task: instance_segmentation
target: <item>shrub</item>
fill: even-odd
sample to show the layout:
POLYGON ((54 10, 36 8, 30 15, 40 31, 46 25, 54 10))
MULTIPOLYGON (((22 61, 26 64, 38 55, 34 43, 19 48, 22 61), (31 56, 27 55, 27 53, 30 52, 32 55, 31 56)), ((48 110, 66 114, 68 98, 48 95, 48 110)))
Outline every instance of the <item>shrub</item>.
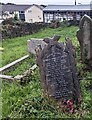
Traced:
POLYGON ((14 25, 14 19, 13 18, 10 18, 6 19, 3 21, 2 22, 3 25, 8 25, 6 24, 14 25))
POLYGON ((16 13, 14 16, 14 20, 17 21, 18 21, 18 15, 16 13))
POLYGON ((50 26, 50 28, 57 28, 61 26, 59 25, 61 25, 59 20, 52 20, 50 26))

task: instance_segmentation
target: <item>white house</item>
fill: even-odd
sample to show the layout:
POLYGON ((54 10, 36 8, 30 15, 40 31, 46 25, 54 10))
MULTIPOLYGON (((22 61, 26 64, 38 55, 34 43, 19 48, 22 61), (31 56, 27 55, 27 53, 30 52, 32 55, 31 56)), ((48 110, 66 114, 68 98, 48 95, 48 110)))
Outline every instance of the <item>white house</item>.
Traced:
POLYGON ((15 5, 2 5, 2 15, 0 15, 0 19, 14 18, 15 14, 16 14, 19 20, 24 21, 30 23, 39 22, 43 22, 43 10, 41 6, 33 4, 34 5, 17 5, 13 4, 15 5))

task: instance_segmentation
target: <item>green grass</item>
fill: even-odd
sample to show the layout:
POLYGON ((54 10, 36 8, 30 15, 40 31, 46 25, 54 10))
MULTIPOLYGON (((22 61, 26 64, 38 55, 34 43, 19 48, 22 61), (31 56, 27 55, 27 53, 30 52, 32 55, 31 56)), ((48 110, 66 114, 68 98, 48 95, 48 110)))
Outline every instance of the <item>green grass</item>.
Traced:
POLYGON ((35 60, 33 56, 30 56, 30 57, 23 61, 17 64, 12 67, 10 67, 12 68, 8 70, 4 72, 3 73, 3 74, 8 75, 16 76, 17 75, 21 75, 27 70, 35 64, 35 60))
MULTIPOLYGON (((73 27, 69 28, 71 27, 64 27, 55 29, 47 28, 45 30, 41 30, 41 32, 35 33, 31 35, 20 37, 13 38, 11 39, 7 39, 2 42, 2 47, 3 45, 4 51, 2 53, 2 64, 0 64, 0 67, 5 66, 3 65, 10 64, 8 63, 15 61, 13 60, 19 59, 19 58, 24 56, 25 55, 29 54, 28 51, 27 40, 33 38, 40 38, 53 37, 55 35, 59 35, 61 36, 60 41, 65 41, 65 37, 70 37, 75 45, 77 46, 79 44, 77 40, 75 35, 78 28, 78 27, 71 26, 73 27)), ((9 75, 10 75, 14 76, 18 74, 22 74, 24 71, 25 70, 29 68, 31 66, 29 65, 34 65, 30 63, 34 63, 35 62, 30 62, 34 60, 33 58, 31 59, 32 58, 28 59, 25 61, 24 61, 19 65, 15 66, 9 71, 4 73, 4 74, 9 75), (29 64, 27 64, 28 62, 29 64)))
POLYGON ((54 29, 48 28, 44 30, 40 31, 42 32, 35 33, 31 35, 21 37, 17 37, 12 39, 7 39, 2 42, 2 46, 4 49, 4 51, 2 53, 2 63, 1 65, 3 66, 15 60, 20 58, 21 57, 22 57, 27 54, 28 54, 27 40, 33 38, 40 38, 51 37, 56 34, 57 35, 61 35, 60 41, 64 41, 65 37, 71 37, 73 40, 73 42, 78 44, 78 42, 76 42, 76 38, 75 36, 77 28, 78 27, 71 27, 73 28, 67 27, 69 28, 64 27, 66 28, 60 28, 54 29))
MULTIPOLYGON (((81 105, 76 113, 72 115, 70 114, 64 113, 60 111, 54 106, 49 103, 47 99, 44 98, 42 94, 42 90, 40 80, 39 71, 37 68, 32 74, 34 75, 31 77, 29 77, 30 81, 29 83, 24 85, 24 86, 16 82, 11 83, 7 81, 8 82, 3 81, 2 88, 2 96, 3 106, 2 108, 3 118, 8 118, 6 117, 15 118, 36 118, 34 119, 41 118, 66 118, 88 118, 92 119, 92 102, 91 98, 92 94, 92 80, 88 80, 80 81, 81 87, 81 91, 83 100, 81 105)), ((77 60, 78 64, 77 65, 78 71, 82 77, 92 77, 92 72, 89 72, 85 70, 82 69, 85 68, 85 65, 81 64, 80 57, 80 53, 79 44, 76 37, 76 32, 78 28, 73 26, 71 27, 64 27, 55 29, 47 28, 46 29, 28 36, 20 37, 15 38, 11 39, 4 40, 2 44, 3 44, 4 50, 2 56, 3 57, 2 66, 3 66, 27 54, 28 54, 27 47, 27 40, 33 38, 40 38, 51 37, 56 34, 57 35, 61 35, 60 41, 64 41, 65 39, 65 37, 71 37, 72 40, 74 45, 76 46, 77 56, 77 60)), ((31 56, 31 57, 25 60, 21 63, 17 65, 16 65, 11 69, 4 74, 6 74, 16 76, 14 75, 21 74, 27 69, 35 63, 35 61, 34 57, 31 56)))
POLYGON ((74 114, 73 115, 68 113, 64 113, 60 111, 54 106, 50 103, 49 103, 47 99, 43 98, 42 91, 40 84, 40 79, 38 71, 38 68, 34 73, 32 77, 30 77, 30 83, 25 85, 26 86, 21 86, 21 85, 15 82, 16 83, 11 83, 3 82, 3 95, 2 93, 3 101, 3 108, 2 113, 3 111, 3 117, 8 118, 6 117, 15 118, 36 118, 34 119, 41 118, 90 118, 91 114, 91 96, 90 98, 91 91, 85 88, 90 85, 86 80, 86 83, 82 81, 81 83, 82 91, 83 101, 78 111, 74 114))
POLYGON ((3 87, 4 87, 2 92, 6 94, 3 94, 3 100, 6 99, 4 103, 3 104, 4 108, 3 106, 3 113, 4 117, 8 117, 6 116, 13 118, 11 117, 16 118, 14 117, 19 118, 27 118, 25 117, 33 118, 37 116, 38 118, 41 117, 51 117, 53 115, 55 116, 57 114, 58 116, 58 111, 52 106, 48 104, 47 100, 44 99, 42 95, 42 91, 40 85, 40 80, 38 75, 37 77, 37 71, 33 74, 35 75, 31 78, 31 82, 28 85, 24 86, 22 86, 16 83, 13 83, 9 84, 4 82, 3 87), (6 107, 6 105, 7 106, 7 110, 6 107), (6 97, 7 95, 7 99, 6 97), (5 87, 6 86, 8 87, 5 87), (12 89, 9 89, 10 88, 12 89), (8 107, 7 105, 8 104, 8 107), (53 113, 52 112, 53 110, 53 113))

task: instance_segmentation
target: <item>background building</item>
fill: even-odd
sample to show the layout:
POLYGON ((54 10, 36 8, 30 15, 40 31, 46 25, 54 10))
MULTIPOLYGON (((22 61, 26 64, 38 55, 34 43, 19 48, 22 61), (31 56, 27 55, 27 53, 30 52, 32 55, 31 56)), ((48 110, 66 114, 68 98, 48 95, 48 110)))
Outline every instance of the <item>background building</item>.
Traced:
POLYGON ((43 10, 41 6, 33 4, 34 5, 14 5, 16 4, 12 5, 9 5, 5 4, 7 5, 2 5, 2 15, 0 15, 0 19, 14 18, 15 15, 17 15, 18 19, 22 21, 24 21, 30 23, 39 22, 43 22, 43 10))
POLYGON ((86 5, 88 4, 84 5, 49 5, 43 9, 44 17, 44 22, 48 22, 47 23, 53 20, 61 20, 59 21, 67 20, 71 20, 75 19, 78 20, 85 14, 86 14, 92 17, 91 14, 91 12, 90 5, 86 5))
POLYGON ((10 5, 9 4, 1 5, 2 7, 2 14, 0 14, 0 19, 3 20, 1 19, 14 18, 16 14, 16 16, 17 16, 19 20, 30 23, 39 22, 43 22, 48 23, 52 21, 53 20, 57 20, 61 21, 66 20, 72 20, 77 19, 75 20, 80 20, 81 17, 85 14, 86 14, 92 18, 92 9, 91 4, 87 4, 83 5, 82 4, 78 5, 77 6, 75 1, 75 5, 49 5, 45 7, 41 7, 43 6, 32 4, 34 5, 18 5, 14 4, 10 5))

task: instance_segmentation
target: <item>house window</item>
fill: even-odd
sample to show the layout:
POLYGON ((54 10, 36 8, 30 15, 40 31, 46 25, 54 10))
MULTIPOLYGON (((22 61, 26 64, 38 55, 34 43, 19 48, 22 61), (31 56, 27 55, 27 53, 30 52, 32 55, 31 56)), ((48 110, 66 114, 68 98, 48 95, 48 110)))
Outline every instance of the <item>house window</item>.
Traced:
POLYGON ((25 21, 25 12, 23 11, 19 11, 19 16, 20 20, 25 21))
POLYGON ((46 22, 54 20, 53 19, 53 14, 51 13, 45 13, 44 16, 46 22))
POLYGON ((25 21, 25 14, 19 14, 20 20, 25 21))
POLYGON ((19 11, 20 14, 24 14, 24 11, 19 11))
POLYGON ((42 19, 40 18, 42 17, 38 16, 39 19, 42 19))
POLYGON ((28 9, 28 13, 31 13, 33 11, 29 10, 28 9))

